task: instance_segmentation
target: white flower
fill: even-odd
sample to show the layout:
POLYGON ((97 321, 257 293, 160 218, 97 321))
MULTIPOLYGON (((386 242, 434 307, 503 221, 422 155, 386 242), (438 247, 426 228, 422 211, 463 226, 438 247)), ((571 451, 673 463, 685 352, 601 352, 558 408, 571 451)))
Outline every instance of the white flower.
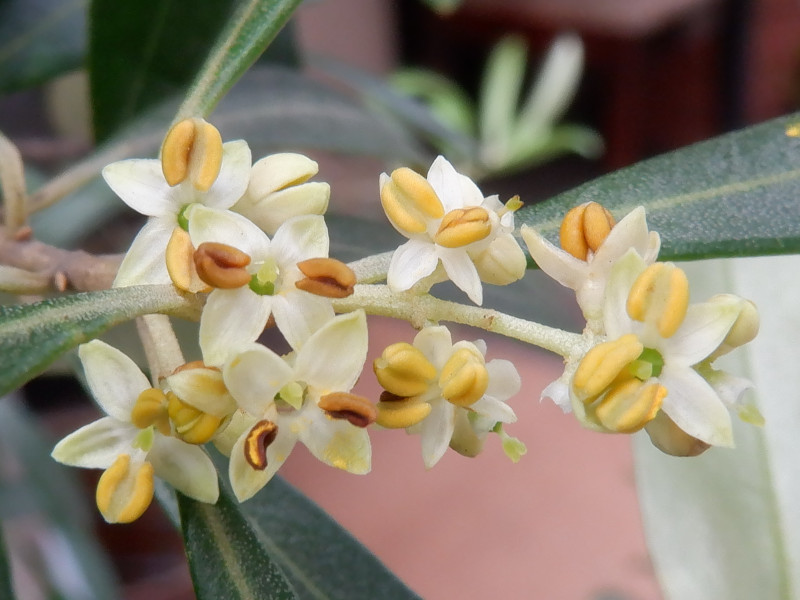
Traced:
POLYGON ((206 364, 216 366, 223 364, 230 353, 242 345, 255 341, 264 329, 270 315, 273 315, 278 328, 293 348, 297 349, 309 336, 334 315, 329 298, 319 296, 297 289, 294 283, 303 278, 296 263, 312 258, 327 257, 329 246, 328 232, 322 216, 312 215, 291 218, 279 228, 272 240, 244 216, 195 204, 187 213, 191 240, 196 248, 206 242, 222 243, 242 251, 251 258, 246 270, 255 278, 251 284, 231 289, 214 289, 209 295, 201 317, 200 328, 200 344, 206 364))
POLYGON ((590 328, 595 329, 602 316, 605 289, 612 268, 616 262, 632 248, 642 257, 645 264, 652 264, 656 260, 660 247, 659 233, 648 231, 644 207, 637 207, 613 227, 596 252, 590 250, 585 261, 553 245, 534 229, 524 224, 521 228, 521 234, 533 259, 544 272, 566 287, 575 290, 577 299, 590 328))
POLYGON ((266 484, 285 461, 297 441, 303 442, 316 458, 329 465, 357 474, 368 473, 371 467, 371 448, 366 430, 344 419, 334 418, 319 406, 325 399, 337 394, 347 395, 360 374, 366 359, 367 343, 366 317, 362 310, 334 317, 305 340, 290 362, 260 344, 250 344, 232 357, 223 370, 226 385, 242 409, 258 422, 253 426, 246 428, 231 449, 229 472, 233 489, 240 502, 248 499, 266 484))
POLYGON ((222 161, 219 174, 208 190, 204 192, 196 189, 188 179, 174 186, 168 184, 163 174, 161 161, 157 159, 134 159, 115 162, 105 167, 102 172, 104 179, 114 192, 129 206, 138 212, 150 218, 134 240, 123 261, 114 283, 115 287, 148 284, 162 284, 171 282, 165 264, 165 249, 174 229, 179 226, 179 220, 188 206, 196 203, 219 209, 229 209, 245 192, 250 177, 251 155, 247 142, 240 140, 222 144, 222 161))
POLYGON ((522 277, 525 270, 525 256, 512 234, 514 227, 513 209, 506 208, 495 195, 485 198, 473 181, 458 173, 444 157, 439 156, 430 167, 426 180, 409 169, 398 169, 390 176, 384 173, 380 177, 381 198, 384 209, 392 225, 409 240, 393 253, 386 281, 393 291, 406 291, 420 281, 434 274, 440 264, 449 279, 477 304, 482 304, 482 280, 497 284, 507 284, 522 277))
POLYGON ((103 478, 98 488, 98 505, 107 521, 128 521, 137 518, 149 504, 152 497, 152 476, 146 477, 150 470, 183 493, 202 502, 215 503, 218 496, 217 474, 211 460, 201 448, 161 433, 155 424, 145 428, 136 427, 131 421, 131 413, 141 393, 151 388, 149 381, 130 358, 118 350, 98 340, 80 346, 79 353, 91 393, 107 416, 85 426, 63 439, 53 450, 52 456, 58 461, 71 466, 106 469, 114 481, 106 482, 105 493, 101 493, 103 478))

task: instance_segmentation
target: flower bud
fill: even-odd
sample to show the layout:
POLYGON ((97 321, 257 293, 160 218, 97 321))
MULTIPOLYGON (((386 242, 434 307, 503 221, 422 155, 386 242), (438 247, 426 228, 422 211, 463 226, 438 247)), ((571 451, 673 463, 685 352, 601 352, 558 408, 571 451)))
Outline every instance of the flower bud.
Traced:
POLYGON ((709 302, 719 302, 724 303, 738 300, 740 304, 739 314, 725 338, 720 345, 707 359, 711 361, 753 340, 756 336, 759 330, 760 320, 757 308, 754 303, 748 300, 742 299, 730 294, 719 294, 709 299, 709 302))
POLYGON ((497 236, 486 249, 475 255, 470 255, 482 281, 495 285, 507 285, 522 278, 527 268, 527 261, 525 255, 512 234, 497 236))
POLYGON ((202 281, 216 288, 227 289, 233 289, 241 287, 250 283, 251 275, 244 267, 250 264, 251 259, 246 253, 226 244, 214 242, 204 242, 198 247, 193 256, 194 263, 199 277, 202 281))
POLYGON ((167 398, 161 389, 154 388, 149 388, 141 393, 138 397, 131 412, 131 421, 133 425, 141 429, 153 426, 163 435, 170 435, 170 430, 169 417, 167 409, 167 398))
POLYGON ((670 263, 655 263, 642 272, 635 281, 629 293, 627 301, 627 312, 632 319, 655 325, 661 337, 668 338, 675 334, 685 318, 689 303, 689 282, 683 270, 670 263))
POLYGON ((174 125, 168 132, 162 144, 161 153, 162 170, 167 183, 171 186, 177 185, 188 178, 198 191, 207 191, 218 177, 222 161, 222 141, 218 130, 211 124, 200 118, 193 118, 184 120, 174 125))
POLYGON ((424 420, 430 413, 432 408, 429 403, 421 401, 416 398, 402 398, 385 392, 381 395, 381 399, 377 406, 378 415, 376 421, 378 425, 390 429, 401 429, 410 427, 424 420))
POLYGON ((317 163, 304 155, 293 153, 279 153, 262 158, 252 166, 249 186, 242 199, 232 209, 251 220, 271 237, 283 223, 291 217, 310 214, 323 215, 327 209, 330 196, 330 185, 323 182, 308 182, 318 171, 317 163))
POLYGON ((295 288, 317 295, 330 298, 344 298, 352 294, 357 280, 352 270, 345 264, 333 258, 313 258, 297 263, 297 267, 306 277, 295 282, 295 288))
POLYGON ((392 172, 391 177, 382 176, 380 195, 382 205, 387 216, 394 226, 399 230, 410 233, 421 233, 427 231, 427 219, 438 219, 444 215, 444 207, 435 192, 426 178, 406 167, 402 167, 392 172))
POLYGON ((405 342, 391 344, 383 352, 381 356, 373 362, 373 369, 380 385, 389 392, 401 397, 411 397, 423 394, 436 379, 437 371, 420 350, 405 342))
POLYGON ((136 463, 132 469, 130 457, 127 453, 118 456, 111 466, 105 470, 98 482, 96 493, 96 501, 98 508, 106 521, 110 523, 129 523, 141 516, 151 503, 154 490, 154 468, 149 462, 136 463))
POLYGON ((683 457, 691 457, 700 455, 708 449, 710 445, 688 434, 678 427, 664 412, 660 411, 653 420, 645 426, 645 430, 648 434, 654 446, 663 452, 669 455, 683 457))
POLYGON ((486 391, 489 381, 489 375, 485 365, 484 357, 477 349, 466 347, 459 347, 450 357, 443 367, 439 379, 439 385, 442 391, 442 397, 454 404, 466 408, 481 398, 486 391))
POLYGON ((640 356, 644 348, 635 334, 626 334, 619 339, 599 344, 590 349, 582 359, 572 379, 572 388, 578 399, 585 403, 591 402, 606 390, 631 362, 640 356))
POLYGON ((318 406, 333 418, 346 420, 353 425, 363 428, 376 421, 378 412, 376 407, 367 399, 353 394, 340 392, 323 395, 319 401, 318 406))
POLYGON ((434 237, 435 243, 446 248, 459 248, 484 239, 491 233, 492 227, 491 221, 488 211, 481 207, 458 208, 449 212, 443 217, 438 230, 434 237))
POLYGON ((609 430, 621 433, 632 433, 641 429, 654 418, 661 407, 664 398, 667 394, 667 388, 657 383, 646 384, 634 377, 622 383, 613 386, 601 400, 595 409, 595 413, 601 424, 609 430))
POLYGON ((581 260, 587 260, 589 251, 596 253, 609 234, 615 223, 613 217, 607 209, 595 202, 588 202, 572 209, 565 215, 560 228, 560 242, 563 249, 570 254, 581 260))

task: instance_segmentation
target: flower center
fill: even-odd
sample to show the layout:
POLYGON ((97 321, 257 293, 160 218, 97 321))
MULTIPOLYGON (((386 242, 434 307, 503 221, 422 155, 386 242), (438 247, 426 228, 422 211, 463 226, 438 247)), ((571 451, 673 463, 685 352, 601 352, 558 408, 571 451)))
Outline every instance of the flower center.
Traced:
POLYGON ((280 275, 280 271, 274 259, 270 257, 266 260, 255 274, 251 278, 248 284, 251 290, 257 294, 271 296, 275 294, 276 288, 276 283, 280 275))
POLYGON ((640 356, 628 365, 628 369, 631 375, 644 382, 651 377, 658 377, 661 373, 664 364, 664 360, 662 356, 657 350, 650 348, 644 348, 640 356))

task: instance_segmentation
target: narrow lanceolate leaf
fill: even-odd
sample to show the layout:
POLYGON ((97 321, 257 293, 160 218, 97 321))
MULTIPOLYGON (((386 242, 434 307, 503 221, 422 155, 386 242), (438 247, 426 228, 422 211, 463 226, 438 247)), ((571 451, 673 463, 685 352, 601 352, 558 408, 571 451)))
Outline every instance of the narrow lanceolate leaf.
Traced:
POLYGON ((289 584, 259 541, 240 512, 237 506, 227 494, 222 494, 216 505, 204 504, 178 493, 178 501, 186 550, 196 595, 199 600, 288 600, 296 597, 289 584))
POLYGON ((275 37, 287 21, 301 0, 244 0, 228 22, 195 79, 185 100, 178 112, 178 118, 209 114, 229 89, 258 57, 275 37))
POLYGON ((141 286, 78 294, 45 300, 30 305, 0 306, 0 355, 3 363, 0 372, 0 396, 30 380, 66 351, 101 334, 112 326, 144 314, 163 313, 191 316, 199 311, 199 303, 194 297, 180 294, 170 285, 141 286))
POLYGON ((800 269, 800 256, 785 256, 714 261, 686 264, 695 298, 700 301, 719 291, 733 292, 755 301, 761 315, 761 329, 756 340, 719 360, 719 367, 752 380, 765 425, 760 427, 743 423, 734 417, 736 449, 713 448, 697 458, 679 459, 663 455, 651 446, 646 435, 635 441, 636 472, 645 530, 654 566, 667 600, 780 598, 791 600, 800 598, 800 471, 800 413, 797 409, 800 384, 796 347, 800 332, 797 309, 800 304, 800 285, 795 275, 800 269))
POLYGON ((519 222, 531 225, 552 239, 556 239, 561 219, 569 208, 588 201, 597 201, 608 208, 619 219, 640 204, 646 207, 649 227, 661 233, 662 243, 661 259, 693 259, 709 257, 793 253, 800 250, 800 138, 787 136, 787 128, 800 120, 800 114, 795 114, 729 134, 645 161, 590 182, 541 204, 523 208, 518 214, 519 222))
POLYGON ((8 92, 37 85, 52 77, 79 67, 83 63, 85 40, 85 15, 87 0, 5 0, 0 3, 0 92, 8 92))

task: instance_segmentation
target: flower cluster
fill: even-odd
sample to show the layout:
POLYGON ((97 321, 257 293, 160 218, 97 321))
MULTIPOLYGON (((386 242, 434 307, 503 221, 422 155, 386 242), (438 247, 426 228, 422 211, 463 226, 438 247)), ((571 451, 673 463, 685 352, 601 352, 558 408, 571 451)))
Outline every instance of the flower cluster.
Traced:
POLYGON ((407 239, 389 258, 371 257, 372 272, 366 274, 329 256, 329 236, 324 217, 331 193, 328 184, 311 181, 318 165, 300 154, 276 154, 252 163, 245 141, 224 142, 215 127, 197 117, 180 122, 166 134, 159 160, 128 160, 108 165, 102 175, 123 201, 149 218, 125 255, 114 286, 169 284, 204 301, 198 330, 202 361, 185 363, 181 356, 158 356, 166 347, 151 347, 151 380, 123 353, 98 340, 82 345, 79 353, 91 393, 107 415, 69 435, 56 446, 52 456, 66 464, 104 470, 97 487, 96 504, 108 522, 135 520, 152 502, 155 476, 202 502, 215 502, 219 493, 216 469, 202 446, 211 442, 229 458, 228 479, 239 502, 251 498, 273 477, 299 441, 321 462, 358 475, 371 469, 369 428, 400 429, 420 436, 424 465, 431 469, 450 448, 463 456, 477 456, 492 432, 515 463, 526 447, 503 429, 518 419, 507 401, 523 388, 517 369, 509 360, 488 359, 485 341, 455 341, 440 320, 470 323, 555 350, 565 357, 565 373, 543 392, 588 427, 603 432, 631 433, 644 428, 659 449, 673 455, 696 455, 713 445, 732 445, 730 408, 752 423, 759 420, 758 410, 741 400, 749 382, 714 368, 715 359, 754 338, 758 328, 758 314, 751 302, 727 294, 690 305, 688 279, 675 264, 657 262, 661 238, 648 230, 644 208, 636 208, 617 224, 609 211, 592 202, 568 211, 560 230, 561 249, 525 225, 520 234, 541 270, 574 291, 587 323, 582 335, 564 332, 481 308, 439 300, 428 293, 433 285, 449 278, 477 306, 483 303, 483 283, 506 286, 525 275, 526 257, 514 234, 518 196, 502 204, 496 196, 485 197, 475 184, 438 156, 425 177, 405 167, 379 177, 379 197, 390 223, 407 239), (384 392, 372 401, 352 391, 368 358, 367 312, 409 319, 419 330, 412 342, 392 342, 372 364, 374 375, 384 392), (257 341, 266 328, 275 326, 291 349, 283 356, 257 341))

